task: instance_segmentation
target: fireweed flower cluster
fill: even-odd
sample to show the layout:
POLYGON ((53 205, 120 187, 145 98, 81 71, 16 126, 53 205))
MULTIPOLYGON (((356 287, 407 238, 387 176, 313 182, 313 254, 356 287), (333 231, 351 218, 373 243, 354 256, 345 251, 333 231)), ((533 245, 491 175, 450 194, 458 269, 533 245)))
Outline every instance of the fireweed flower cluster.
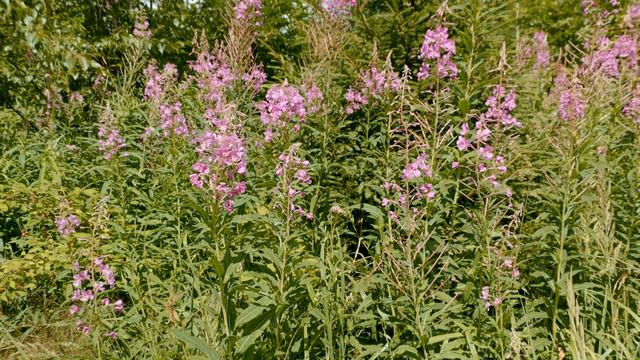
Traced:
POLYGON ((288 212, 309 220, 313 220, 313 214, 309 211, 307 211, 297 204, 299 198, 304 197, 304 193, 301 188, 311 185, 312 181, 308 171, 309 162, 298 157, 297 150, 301 144, 294 144, 286 151, 279 156, 279 162, 276 166, 275 171, 278 181, 275 190, 276 195, 278 199, 276 205, 285 209, 288 207, 288 212))
POLYGON ((632 28, 636 26, 640 21, 640 4, 634 4, 630 6, 629 7, 627 13, 625 16, 624 21, 626 26, 632 28))
POLYGON ((177 79, 177 68, 174 64, 168 63, 163 68, 162 72, 159 72, 157 66, 154 64, 150 64, 144 71, 147 81, 144 92, 144 99, 156 103, 162 101, 163 96, 166 92, 166 89, 177 79))
POLYGON ((260 26, 261 24, 259 20, 261 13, 262 5, 261 0, 238 0, 234 8, 235 18, 240 21, 251 25, 260 26))
MULTIPOLYGON (((113 313, 120 313, 124 312, 124 302, 120 299, 113 301, 106 294, 109 289, 113 289, 116 284, 115 275, 107 263, 105 263, 102 257, 96 257, 88 265, 83 267, 77 262, 72 265, 73 272, 71 304, 69 308, 69 314, 77 316, 76 325, 77 330, 85 334, 91 333, 93 329, 91 323, 85 320, 91 310, 96 315, 102 312, 113 313)), ((114 331, 108 331, 105 335, 115 339, 117 335, 114 331)))
POLYGON ((356 0, 322 0, 321 3, 322 8, 326 11, 333 17, 347 16, 351 14, 351 11, 357 6, 356 0))
POLYGON ((318 102, 322 100, 322 94, 317 86, 313 85, 307 90, 305 94, 307 98, 300 94, 297 88, 288 84, 285 80, 285 83, 274 85, 267 90, 266 99, 258 104, 257 108, 260 112, 260 120, 266 127, 264 138, 266 142, 270 142, 283 130, 290 124, 294 124, 292 128, 296 132, 300 130, 300 124, 304 123, 306 115, 318 110, 318 102))
POLYGON ((76 229, 80 226, 80 220, 74 215, 70 215, 66 217, 60 217, 55 220, 55 224, 59 233, 61 237, 67 237, 74 233, 76 229))
POLYGON ((360 74, 359 79, 360 84, 358 89, 349 88, 345 96, 347 102, 346 113, 351 114, 359 109, 363 106, 368 104, 370 98, 382 95, 387 92, 395 92, 399 90, 401 86, 401 82, 398 73, 389 69, 380 71, 377 67, 373 66, 360 74))
POLYGON ((80 104, 84 102, 84 98, 79 92, 75 91, 70 94, 69 99, 71 102, 80 103, 80 104))
POLYGON ((246 83, 247 87, 252 89, 256 93, 260 91, 261 87, 266 81, 266 75, 263 70, 261 66, 253 66, 249 71, 242 75, 242 80, 246 83))
POLYGON ((310 113, 314 113, 318 112, 321 104, 324 99, 324 96, 322 92, 316 84, 314 83, 309 85, 307 84, 302 84, 302 91, 305 95, 307 112, 310 113))
POLYGON ((586 103, 582 94, 582 88, 578 85, 574 86, 563 90, 560 94, 558 109, 557 114, 563 120, 568 121, 572 121, 583 118, 586 109, 586 103))
POLYGON ((138 19, 134 26, 133 35, 138 38, 143 39, 150 39, 152 34, 150 30, 149 29, 149 24, 148 20, 144 17, 138 19))
POLYGON ((448 28, 440 26, 433 30, 430 29, 425 33, 423 43, 418 58, 424 60, 417 75, 418 80, 427 79, 431 74, 431 66, 435 63, 436 68, 435 73, 436 77, 441 78, 455 78, 458 73, 458 69, 451 59, 456 52, 456 48, 455 44, 448 36, 448 28))
MULTIPOLYGON (((488 310, 492 307, 495 307, 501 304, 503 301, 502 297, 496 295, 492 296, 490 286, 484 286, 481 290, 480 299, 483 303, 486 310, 488 310)), ((498 268, 499 272, 506 270, 509 274, 512 280, 517 280, 520 276, 520 272, 519 267, 515 266, 513 258, 502 258, 498 264, 498 268)))
POLYGON ((640 85, 637 86, 633 95, 629 102, 628 102, 623 109, 623 114, 634 121, 640 126, 640 85))
POLYGON ((392 181, 386 181, 383 186, 389 197, 382 197, 382 206, 389 209, 389 216, 393 221, 399 222, 396 210, 406 209, 410 209, 413 216, 421 216, 418 203, 423 199, 432 200, 436 195, 433 185, 430 180, 433 176, 431 167, 427 162, 428 158, 426 154, 422 154, 405 166, 400 177, 404 181, 400 184, 392 181))
POLYGON ((202 98, 208 102, 213 103, 222 103, 224 99, 225 91, 232 86, 237 77, 233 72, 230 66, 222 60, 222 56, 213 54, 205 50, 198 53, 197 59, 190 63, 190 68, 195 71, 196 75, 191 78, 196 80, 198 88, 200 89, 202 98))
POLYGON ((547 41, 547 36, 545 32, 541 31, 538 31, 533 34, 534 49, 536 54, 536 60, 533 68, 540 69, 547 69, 549 66, 551 57, 549 47, 547 41))
POLYGON ((617 78, 620 76, 620 65, 629 69, 635 71, 637 67, 638 55, 636 41, 631 37, 627 35, 621 35, 616 41, 612 41, 606 37, 599 38, 595 45, 595 48, 591 54, 584 57, 583 61, 582 72, 587 75, 601 74, 608 77, 617 78))
MULTIPOLYGON (((494 188, 500 187, 498 176, 507 172, 507 167, 505 163, 505 158, 497 153, 490 141, 495 128, 505 131, 511 128, 518 128, 523 126, 511 113, 516 108, 516 98, 515 91, 511 90, 507 95, 505 88, 500 85, 493 87, 492 95, 484 102, 489 108, 482 114, 481 114, 475 124, 475 128, 472 132, 468 123, 462 124, 456 144, 457 148, 462 152, 467 151, 474 150, 479 160, 477 167, 478 172, 483 175, 484 179, 492 184, 494 188)), ((507 196, 511 197, 511 192, 508 188, 505 192, 507 196)))
POLYGON ((569 80, 566 71, 561 70, 557 75, 554 81, 554 87, 550 95, 558 101, 558 107, 557 114, 559 118, 565 121, 574 121, 580 119, 584 116, 586 109, 586 101, 584 98, 582 86, 569 80))
POLYGON ((172 105, 164 104, 160 105, 161 128, 165 137, 169 136, 172 132, 177 135, 185 135, 189 134, 189 129, 187 126, 186 119, 182 113, 182 105, 180 102, 176 102, 172 105))
MULTIPOLYGON (((580 4, 582 8, 584 16, 597 11, 603 7, 602 5, 598 5, 595 0, 581 0, 580 4)), ((613 7, 617 7, 619 4, 619 0, 608 0, 607 3, 613 7)), ((605 17, 611 14, 611 12, 606 10, 601 10, 603 11, 599 14, 605 17)))
MULTIPOLYGON (((110 159, 126 146, 124 139, 122 138, 118 129, 112 129, 108 128, 104 125, 100 125, 98 132, 99 142, 98 140, 99 150, 103 152, 103 157, 106 161, 110 159)), ((124 157, 128 156, 128 152, 124 152, 121 156, 124 157)))
POLYGON ((491 296, 490 293, 490 287, 488 286, 484 286, 481 291, 480 299, 484 304, 486 310, 489 310, 492 306, 495 307, 499 305, 503 302, 502 298, 497 296, 491 296))
POLYGON ((223 209, 228 212, 232 212, 235 197, 245 192, 246 186, 245 181, 239 181, 237 177, 246 174, 247 154, 243 139, 233 132, 231 124, 225 119, 219 119, 213 110, 208 110, 206 115, 216 130, 207 129, 202 135, 194 138, 194 142, 197 146, 196 151, 201 159, 191 167, 195 172, 190 175, 190 180, 193 186, 202 189, 206 187, 213 193, 213 197, 216 202, 222 204, 223 209))
MULTIPOLYGON (((178 73, 177 68, 174 64, 167 63, 160 72, 155 64, 151 64, 143 71, 147 80, 144 91, 144 99, 150 103, 152 112, 160 119, 160 124, 156 126, 163 131, 162 132, 165 137, 169 136, 172 132, 179 135, 185 135, 188 131, 186 120, 181 112, 181 103, 177 102, 170 104, 166 103, 171 94, 171 90, 174 86, 176 82, 178 73)), ((154 127, 148 127, 142 137, 146 141, 154 132, 154 127)))

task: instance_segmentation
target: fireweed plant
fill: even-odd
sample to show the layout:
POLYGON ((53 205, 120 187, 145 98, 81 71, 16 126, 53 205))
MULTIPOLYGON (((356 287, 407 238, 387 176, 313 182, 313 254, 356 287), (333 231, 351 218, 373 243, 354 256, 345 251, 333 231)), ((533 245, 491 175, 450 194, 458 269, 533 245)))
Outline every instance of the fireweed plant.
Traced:
POLYGON ((70 0, 64 3, 0 3, 0 90, 0 354, 7 358, 192 359, 640 359, 640 236, 640 66, 640 4, 636 1, 468 1, 420 2, 333 0, 312 1, 246 0, 176 4, 132 1, 108 5, 70 0))

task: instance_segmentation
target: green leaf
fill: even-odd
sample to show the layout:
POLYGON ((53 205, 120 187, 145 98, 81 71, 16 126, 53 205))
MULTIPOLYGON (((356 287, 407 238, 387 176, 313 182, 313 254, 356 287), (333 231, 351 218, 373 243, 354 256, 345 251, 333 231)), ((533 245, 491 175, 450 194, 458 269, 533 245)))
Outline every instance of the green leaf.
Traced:
POLYGON ((205 355, 209 359, 213 359, 213 360, 221 358, 218 352, 212 346, 208 344, 203 340, 199 338, 195 337, 185 330, 174 329, 170 331, 175 337, 182 341, 190 348, 195 349, 199 351, 205 355))

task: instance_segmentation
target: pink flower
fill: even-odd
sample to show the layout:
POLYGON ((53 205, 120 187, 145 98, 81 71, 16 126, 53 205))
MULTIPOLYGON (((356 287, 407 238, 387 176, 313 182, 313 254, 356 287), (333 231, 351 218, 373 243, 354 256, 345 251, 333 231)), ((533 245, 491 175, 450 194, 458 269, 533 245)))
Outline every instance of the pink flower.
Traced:
POLYGON ((640 4, 634 4, 629 7, 625 20, 629 27, 633 27, 635 22, 636 24, 638 19, 640 19, 640 4))
POLYGON ((82 282, 90 279, 88 272, 85 270, 81 272, 73 275, 73 280, 72 285, 76 288, 78 288, 82 286, 82 282))
POLYGON ((242 79, 246 82, 248 86, 252 87, 253 91, 257 93, 260 91, 262 85, 266 80, 266 75, 262 68, 257 66, 253 66, 249 72, 243 75, 242 79))
POLYGON ((74 233, 77 228, 80 224, 79 219, 74 215, 68 215, 70 216, 57 218, 55 221, 56 226, 59 233, 61 237, 67 237, 74 233))
POLYGON ((305 210, 295 202, 304 196, 304 192, 300 188, 310 185, 312 181, 308 173, 309 162, 298 157, 297 150, 301 144, 293 144, 288 151, 283 152, 278 158, 280 162, 276 165, 275 172, 278 179, 275 192, 281 199, 280 207, 289 202, 289 210, 293 213, 310 220, 313 219, 312 213, 305 210))
POLYGON ((185 117, 182 114, 181 110, 182 104, 179 102, 177 102, 172 105, 163 104, 160 106, 161 124, 161 128, 165 137, 170 135, 171 131, 172 132, 177 135, 184 135, 188 134, 189 130, 187 126, 185 117))
POLYGON ((599 38, 592 53, 584 57, 583 61, 582 72, 588 74, 601 74, 610 77, 617 78, 620 74, 620 68, 618 60, 622 60, 626 64, 626 68, 634 70, 637 68, 637 43, 633 38, 627 35, 621 35, 614 43, 606 37, 599 38))
POLYGON ((124 304, 122 300, 120 299, 114 302, 116 303, 113 304, 114 308, 114 310, 120 312, 124 311, 124 304))
MULTIPOLYGON (((266 100, 257 105, 260 112, 260 119, 265 126, 273 132, 277 132, 284 128, 290 123, 295 121, 304 122, 306 114, 305 102, 305 98, 301 96, 297 89, 286 82, 283 84, 273 86, 267 91, 266 100)), ((271 140, 265 135, 265 139, 268 143, 271 140)))
POLYGON ((579 87, 566 89, 561 92, 558 111, 558 115, 562 120, 569 121, 580 119, 583 117, 586 110, 586 104, 581 94, 579 87))
POLYGON ((109 331, 104 334, 108 337, 112 338, 113 340, 117 339, 117 333, 114 331, 109 331))
POLYGON ((351 114, 355 111, 361 108, 362 105, 366 105, 368 102, 368 98, 359 91, 355 91, 351 88, 349 88, 345 97, 348 103, 349 103, 346 109, 347 114, 351 114))
POLYGON ((70 307, 69 311, 71 315, 75 315, 76 314, 80 311, 80 309, 77 305, 73 304, 70 307))
POLYGON ((324 98, 323 94, 314 82, 307 90, 307 85, 303 86, 303 90, 305 94, 307 106, 307 113, 316 113, 319 109, 321 103, 324 98))
POLYGON ((511 274, 512 278, 517 279, 520 277, 520 272, 518 268, 514 267, 512 270, 511 274))
POLYGON ((126 146, 124 139, 120 135, 119 130, 115 129, 109 129, 101 125, 98 132, 99 142, 98 140, 99 150, 104 151, 103 158, 107 160, 111 159, 118 151, 126 146))
POLYGON ((84 99, 82 95, 79 93, 75 91, 70 94, 69 99, 72 102, 83 103, 84 99))
POLYGON ((633 93, 632 97, 629 101, 624 107, 622 113, 627 117, 631 119, 639 125, 640 125, 640 85, 638 85, 633 93))
POLYGON ((236 19, 242 23, 244 27, 259 26, 261 25, 260 18, 262 14, 261 12, 262 6, 261 0, 238 0, 234 8, 235 15, 236 19))
POLYGON ((94 295, 93 291, 89 290, 81 290, 79 300, 83 302, 87 302, 90 300, 94 299, 94 295))
POLYGON ((419 177, 423 175, 429 177, 433 174, 430 167, 426 162, 426 154, 421 154, 416 160, 405 166, 402 177, 405 180, 409 181, 419 177))
POLYGON ((457 67, 451 59, 456 52, 456 47, 454 42, 448 38, 448 29, 444 27, 438 27, 434 30, 429 30, 425 33, 423 43, 418 58, 423 59, 423 62, 418 73, 418 80, 425 80, 429 75, 429 71, 430 67, 427 61, 433 61, 436 65, 436 76, 440 78, 456 78, 458 71, 457 67))
POLYGON ((493 88, 492 95, 487 99, 485 103, 488 107, 485 113, 482 114, 482 120, 490 122, 497 122, 505 126, 522 127, 521 123, 510 114, 516 108, 516 98, 515 91, 511 90, 507 95, 503 86, 498 85, 493 88))
POLYGON ((492 151, 493 149, 491 146, 487 145, 488 146, 479 147, 478 149, 478 153, 480 157, 486 160, 489 160, 493 159, 493 155, 492 151))
POLYGON ((76 323, 76 329, 86 335, 90 333, 92 328, 91 327, 91 326, 85 323, 81 320, 77 320, 76 323))
POLYGON ((247 155, 244 141, 230 130, 228 125, 218 127, 219 133, 207 130, 200 136, 195 138, 194 142, 197 146, 196 151, 200 157, 199 161, 192 165, 192 169, 196 172, 190 175, 190 180, 193 186, 203 189, 205 184, 208 184, 208 189, 213 192, 214 197, 228 213, 233 211, 233 198, 245 192, 246 184, 242 181, 237 181, 236 176, 246 173, 247 155))
POLYGON ((482 300, 484 304, 486 309, 488 309, 491 307, 491 303, 489 301, 489 290, 490 290, 489 286, 484 286, 481 291, 480 299, 482 300))
POLYGON ((321 3, 322 8, 326 11, 333 17, 343 16, 347 16, 351 14, 352 9, 356 7, 356 0, 322 0, 321 3))
POLYGON ((549 47, 547 41, 547 37, 546 33, 542 31, 539 31, 534 33, 533 37, 534 41, 534 45, 536 53, 536 61, 534 67, 537 69, 548 69, 550 62, 550 54, 549 47))
POLYGON ((457 148, 461 151, 466 151, 470 146, 471 148, 471 142, 463 136, 459 136, 457 142, 456 141, 457 148))
POLYGON ((133 34, 135 37, 143 39, 147 39, 151 38, 151 32, 149 29, 149 23, 147 19, 143 17, 136 22, 134 27, 133 34))
POLYGON ((372 66, 359 74, 359 81, 362 86, 357 90, 349 88, 345 97, 348 103, 345 113, 350 114, 359 109, 364 105, 368 104, 370 99, 384 94, 390 92, 397 92, 402 86, 398 73, 389 69, 381 70, 374 66, 372 66))

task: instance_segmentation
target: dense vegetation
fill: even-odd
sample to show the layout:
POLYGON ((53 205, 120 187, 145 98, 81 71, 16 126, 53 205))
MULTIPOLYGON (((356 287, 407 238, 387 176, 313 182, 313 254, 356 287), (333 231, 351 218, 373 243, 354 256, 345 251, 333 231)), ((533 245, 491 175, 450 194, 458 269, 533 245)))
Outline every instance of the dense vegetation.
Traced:
POLYGON ((363 0, 198 0, 0 0, 0 354, 3 358, 214 359, 640 359, 640 80, 639 76, 640 4, 621 0, 451 0, 447 1, 363 0))

